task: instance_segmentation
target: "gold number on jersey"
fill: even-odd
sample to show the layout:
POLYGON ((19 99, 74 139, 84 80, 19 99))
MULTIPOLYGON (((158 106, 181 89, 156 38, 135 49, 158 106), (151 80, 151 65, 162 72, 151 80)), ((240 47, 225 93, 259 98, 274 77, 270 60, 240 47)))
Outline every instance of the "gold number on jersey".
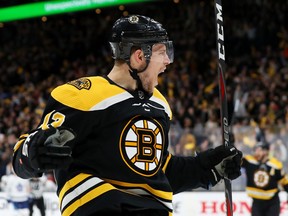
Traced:
POLYGON ((43 122, 40 127, 43 130, 48 129, 50 125, 53 127, 57 128, 58 127, 62 125, 65 120, 65 115, 59 112, 56 112, 54 109, 53 111, 47 114, 46 115, 44 118, 43 122))

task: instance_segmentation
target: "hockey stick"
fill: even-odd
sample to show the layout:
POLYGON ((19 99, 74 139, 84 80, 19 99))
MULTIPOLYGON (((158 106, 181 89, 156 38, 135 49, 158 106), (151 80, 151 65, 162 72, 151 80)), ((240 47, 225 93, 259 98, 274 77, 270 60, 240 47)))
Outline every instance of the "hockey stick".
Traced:
MULTIPOLYGON (((219 90, 221 106, 220 108, 221 116, 221 126, 223 145, 227 146, 230 145, 229 138, 230 132, 228 114, 228 108, 226 92, 225 79, 224 75, 225 75, 225 59, 224 36, 224 32, 222 12, 222 4, 221 0, 215 0, 215 11, 216 29, 217 35, 216 39, 218 62, 218 68, 219 90)), ((226 209, 226 216, 232 216, 233 214, 232 191, 231 180, 227 178, 224 178, 225 189, 226 209)))

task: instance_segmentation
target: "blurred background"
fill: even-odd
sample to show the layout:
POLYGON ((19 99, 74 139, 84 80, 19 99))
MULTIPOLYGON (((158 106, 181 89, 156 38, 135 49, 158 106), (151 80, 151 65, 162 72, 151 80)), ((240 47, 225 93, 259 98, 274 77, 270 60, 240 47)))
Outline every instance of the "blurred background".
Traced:
MULTIPOLYGON (((58 85, 83 76, 106 75, 113 66, 110 49, 107 41, 110 29, 116 18, 130 14, 141 14, 150 16, 164 25, 175 45, 175 61, 159 79, 159 90, 166 96, 174 115, 170 133, 170 151, 176 155, 190 155, 222 144, 219 115, 219 91, 218 87, 214 1, 208 0, 193 1, 185 0, 168 0, 116 5, 82 11, 64 13, 51 16, 42 16, 26 19, 0 22, 0 178, 7 173, 7 167, 12 155, 12 148, 21 134, 37 126, 50 91, 58 85)), ((288 1, 282 0, 251 0, 233 1, 223 0, 223 9, 226 61, 226 84, 230 116, 236 146, 246 154, 251 154, 257 138, 265 138, 271 144, 271 154, 283 162, 286 172, 288 168, 287 148, 288 144, 288 17, 288 1)), ((0 8, 41 1, 0 0, 0 8)), ((233 184, 233 189, 241 191, 245 189, 245 173, 233 184)), ((223 185, 219 184, 214 190, 223 190, 223 185)), ((53 180, 53 175, 46 174, 53 180)))

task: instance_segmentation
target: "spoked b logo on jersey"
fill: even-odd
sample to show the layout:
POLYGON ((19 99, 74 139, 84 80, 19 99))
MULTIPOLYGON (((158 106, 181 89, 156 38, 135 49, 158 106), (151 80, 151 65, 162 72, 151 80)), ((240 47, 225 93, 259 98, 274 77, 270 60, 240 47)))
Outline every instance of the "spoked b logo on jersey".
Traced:
POLYGON ((151 118, 144 119, 139 116, 137 116, 128 122, 123 131, 120 138, 120 144, 119 142, 121 156, 129 168, 135 172, 143 176, 153 176, 159 169, 161 164, 160 163, 162 159, 164 142, 164 133, 162 128, 160 124, 155 120, 151 118))

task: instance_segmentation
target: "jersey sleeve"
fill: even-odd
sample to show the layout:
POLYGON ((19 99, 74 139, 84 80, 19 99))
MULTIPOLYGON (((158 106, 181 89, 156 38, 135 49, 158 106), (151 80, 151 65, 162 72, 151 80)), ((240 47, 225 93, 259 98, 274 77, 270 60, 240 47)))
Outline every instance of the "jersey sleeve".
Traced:
POLYGON ((288 176, 285 171, 283 167, 283 166, 282 162, 281 162, 275 158, 271 158, 269 162, 270 166, 271 166, 275 173, 276 178, 278 181, 278 182, 283 188, 287 193, 288 191, 288 176))
POLYGON ((259 163, 253 155, 245 155, 242 159, 241 167, 242 167, 246 169, 249 165, 250 164, 257 164, 259 163))
POLYGON ((93 121, 93 125, 97 124, 97 119, 89 120, 89 109, 102 99, 98 97, 91 97, 91 93, 95 92, 95 87, 91 86, 92 81, 89 79, 84 78, 84 79, 77 80, 58 87, 53 90, 49 99, 48 100, 39 125, 37 129, 35 129, 30 132, 21 135, 14 147, 13 162, 13 168, 17 175, 23 178, 41 177, 43 173, 39 172, 31 167, 29 163, 28 157, 22 157, 22 152, 26 150, 23 148, 26 141, 28 146, 29 144, 30 135, 36 130, 40 129, 44 130, 50 127, 56 127, 64 126, 72 129, 76 134, 76 138, 74 142, 70 144, 73 152, 74 144, 77 143, 81 143, 81 139, 89 133, 93 121), (81 136, 77 136, 77 134, 81 134, 81 136))
POLYGON ((217 183, 211 170, 208 170, 201 167, 197 157, 180 157, 169 154, 166 160, 166 164, 164 165, 163 169, 169 181, 172 188, 174 194, 185 191, 201 187, 207 189, 213 186, 217 183))
POLYGON ((247 160, 245 156, 242 158, 242 160, 241 167, 246 168, 247 164, 247 160))
MULTIPOLYGON (((31 131, 20 136, 18 142, 14 145, 13 160, 13 168, 16 174, 22 178, 26 178, 41 177, 43 173, 33 169, 30 164, 29 157, 27 154, 29 147, 30 136, 33 136, 33 133, 38 130, 44 130, 50 127, 54 127, 56 128, 62 126, 70 128, 77 134, 82 133, 86 133, 86 129, 80 127, 78 123, 80 123, 84 117, 80 116, 81 111, 76 111, 72 108, 64 105, 57 101, 51 96, 48 101, 44 112, 41 120, 39 126, 31 131)), ((68 144, 73 150, 73 145, 76 141, 68 144)), ((80 136, 76 136, 76 138, 80 136)))

